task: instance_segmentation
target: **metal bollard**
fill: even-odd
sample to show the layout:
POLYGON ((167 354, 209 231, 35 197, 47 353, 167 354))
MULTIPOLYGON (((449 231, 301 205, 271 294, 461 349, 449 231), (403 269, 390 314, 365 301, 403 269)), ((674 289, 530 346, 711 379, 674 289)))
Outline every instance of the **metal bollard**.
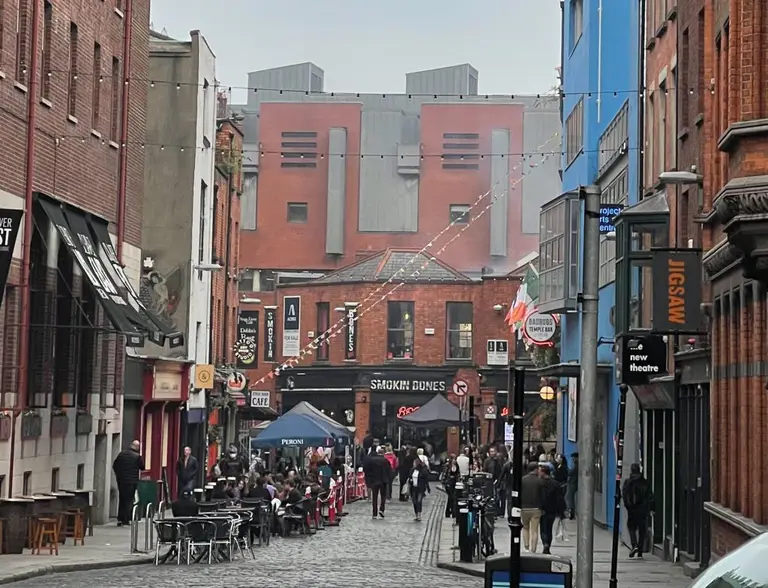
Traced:
POLYGON ((153 524, 154 518, 154 505, 151 503, 146 506, 144 525, 144 552, 148 553, 154 541, 154 528, 153 524))
POLYGON ((159 502, 158 509, 156 515, 158 520, 163 520, 164 518, 166 506, 165 508, 165 502, 166 501, 162 500, 159 502))
POLYGON ((138 553, 138 519, 139 505, 137 504, 133 506, 131 519, 130 524, 130 549, 131 553, 138 553))

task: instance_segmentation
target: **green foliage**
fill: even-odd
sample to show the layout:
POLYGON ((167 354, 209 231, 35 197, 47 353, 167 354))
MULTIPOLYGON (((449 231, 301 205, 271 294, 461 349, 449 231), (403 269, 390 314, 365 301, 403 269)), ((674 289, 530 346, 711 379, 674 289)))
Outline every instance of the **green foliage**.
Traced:
POLYGON ((539 431, 543 439, 551 439, 556 435, 557 429, 557 412, 556 403, 553 401, 543 401, 539 409, 539 415, 540 419, 539 424, 539 431))

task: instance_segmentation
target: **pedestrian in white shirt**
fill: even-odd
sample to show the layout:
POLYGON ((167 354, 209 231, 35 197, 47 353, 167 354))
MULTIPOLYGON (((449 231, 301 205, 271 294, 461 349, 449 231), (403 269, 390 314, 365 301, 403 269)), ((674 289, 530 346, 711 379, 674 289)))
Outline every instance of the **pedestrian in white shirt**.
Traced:
POLYGON ((469 452, 468 448, 465 448, 462 454, 458 456, 456 460, 459 470, 460 476, 464 477, 469 475, 470 471, 470 459, 468 454, 469 452))

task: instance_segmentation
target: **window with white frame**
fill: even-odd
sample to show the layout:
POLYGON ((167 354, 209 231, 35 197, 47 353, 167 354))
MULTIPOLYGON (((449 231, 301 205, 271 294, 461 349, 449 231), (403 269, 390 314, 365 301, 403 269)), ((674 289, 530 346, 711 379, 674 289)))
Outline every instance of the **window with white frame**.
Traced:
POLYGON ((447 302, 446 307, 446 359, 455 359, 468 360, 472 358, 472 337, 473 315, 473 307, 471 302, 447 302))
POLYGON ((614 118, 608 125, 599 140, 598 151, 598 174, 600 174, 609 168, 620 157, 626 152, 628 147, 629 123, 629 102, 626 101, 614 118))
MULTIPOLYGON (((610 239, 606 236, 602 236, 600 241, 599 284, 601 288, 615 280, 615 268, 616 246, 615 239, 610 239)), ((601 204, 616 204, 626 206, 628 199, 629 184, 628 179, 628 170, 625 166, 612 181, 603 190, 601 198, 601 204)))

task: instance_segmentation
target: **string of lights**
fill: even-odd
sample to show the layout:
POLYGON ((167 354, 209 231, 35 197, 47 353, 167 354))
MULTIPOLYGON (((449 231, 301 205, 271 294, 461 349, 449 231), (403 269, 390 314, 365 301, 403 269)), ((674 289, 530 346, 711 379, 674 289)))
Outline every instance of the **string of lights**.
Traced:
MULTIPOLYGON (((558 89, 542 93, 514 93, 502 94, 498 93, 478 94, 446 93, 407 93, 391 92, 387 93, 336 91, 316 91, 299 89, 230 85, 217 82, 210 84, 188 81, 155 79, 139 77, 131 77, 120 83, 131 84, 145 84, 151 88, 162 86, 172 86, 179 90, 190 87, 205 88, 216 88, 223 91, 246 91, 250 93, 267 93, 281 95, 301 95, 317 97, 346 98, 357 99, 368 96, 379 96, 383 99, 394 96, 405 97, 412 99, 456 99, 471 102, 486 100, 514 100, 522 98, 542 99, 575 96, 597 97, 607 95, 617 96, 633 94, 650 95, 661 93, 666 95, 682 90, 692 95, 705 91, 714 94, 715 84, 711 82, 700 87, 694 86, 668 86, 651 89, 647 87, 618 89, 591 89, 566 91, 558 89)), ((59 73, 74 80, 98 76, 99 83, 111 82, 111 72, 96 73, 90 72, 79 72, 72 74, 70 69, 56 69, 45 72, 46 77, 53 78, 59 73)))
MULTIPOLYGON (((375 289, 355 307, 356 311, 353 320, 357 321, 376 306, 385 300, 393 293, 408 283, 408 278, 418 278, 422 271, 460 237, 491 208, 501 194, 493 193, 499 183, 505 183, 514 170, 510 170, 505 179, 495 183, 491 190, 479 196, 477 200, 464 212, 437 235, 411 258, 408 263, 401 268, 381 285, 375 289), (412 265, 429 249, 434 246, 440 237, 458 224, 463 222, 466 215, 471 216, 462 226, 435 254, 431 256, 407 277, 402 277, 408 268, 412 265), (391 289, 365 308, 365 304, 395 282, 399 282, 391 289), (478 214, 470 215, 472 211, 477 208, 486 197, 492 194, 490 202, 481 207, 478 214)), ((316 337, 295 356, 284 361, 257 381, 256 385, 262 383, 267 379, 279 374, 281 370, 292 367, 301 361, 305 356, 311 356, 318 346, 327 340, 335 338, 345 327, 346 316, 337 321, 322 333, 316 337)), ((532 169, 529 169, 509 185, 509 189, 514 189, 532 169)), ((541 157, 541 161, 531 166, 536 167, 547 160, 551 155, 545 152, 541 157)), ((548 142, 554 139, 558 135, 553 135, 548 142)))
MULTIPOLYGON (((244 148, 239 150, 215 149, 218 154, 224 157, 234 154, 242 154, 243 159, 250 159, 249 154, 262 158, 272 156, 287 160, 311 160, 337 157, 341 159, 386 159, 395 158, 403 160, 418 156, 420 160, 433 159, 455 162, 481 160, 488 158, 507 158, 511 159, 531 157, 545 154, 550 155, 565 156, 567 151, 561 150, 508 152, 504 153, 478 153, 470 151, 466 153, 420 153, 416 155, 404 155, 396 153, 348 153, 344 154, 320 152, 309 149, 302 151, 275 150, 256 148, 244 148)), ((168 143, 156 143, 144 141, 127 141, 123 146, 138 146, 142 149, 175 150, 181 151, 194 150, 204 151, 214 149, 214 146, 176 144, 168 143)), ((100 142, 103 146, 110 142, 106 139, 91 133, 87 135, 56 135, 56 140, 61 143, 68 141, 77 141, 81 143, 92 142, 100 142)), ((619 148, 608 148, 580 149, 578 153, 597 153, 601 154, 639 150, 639 146, 625 145, 619 148)))

